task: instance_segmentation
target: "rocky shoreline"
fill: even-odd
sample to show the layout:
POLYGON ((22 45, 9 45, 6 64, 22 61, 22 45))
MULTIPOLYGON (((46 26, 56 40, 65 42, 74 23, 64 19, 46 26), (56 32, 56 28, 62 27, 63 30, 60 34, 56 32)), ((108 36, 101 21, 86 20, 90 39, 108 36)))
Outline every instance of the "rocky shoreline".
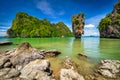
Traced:
MULTIPOLYGON (((31 46, 29 43, 25 42, 22 42, 18 47, 18 48, 10 50, 0 54, 0 80, 119 80, 120 78, 120 61, 118 60, 102 60, 100 64, 94 69, 94 74, 90 74, 82 75, 82 74, 79 69, 79 65, 74 61, 70 58, 69 57, 65 57, 65 59, 60 62, 62 62, 61 66, 62 64, 61 70, 60 68, 58 78, 56 78, 53 72, 55 71, 53 70, 51 70, 51 63, 49 59, 47 58, 51 57, 55 57, 62 53, 56 50, 48 50, 50 51, 43 50, 39 51, 31 46)), ((88 58, 86 55, 78 54, 79 57, 83 57, 83 59, 88 58)))

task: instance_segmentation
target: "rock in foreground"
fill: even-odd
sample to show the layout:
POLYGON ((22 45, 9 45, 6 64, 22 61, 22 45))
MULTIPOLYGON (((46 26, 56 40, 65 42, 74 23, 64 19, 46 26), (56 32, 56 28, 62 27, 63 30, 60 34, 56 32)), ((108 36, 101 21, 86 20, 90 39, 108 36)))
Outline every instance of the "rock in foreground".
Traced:
POLYGON ((10 62, 15 66, 20 65, 18 66, 23 66, 30 62, 31 61, 37 59, 42 59, 43 57, 39 52, 38 50, 32 47, 29 43, 25 42, 23 42, 23 43, 19 45, 19 46, 14 52, 9 55, 11 55, 10 62))
POLYGON ((5 80, 9 79, 16 80, 54 80, 54 78, 52 76, 52 70, 50 70, 50 64, 49 60, 43 59, 44 58, 42 54, 36 49, 31 46, 28 42, 22 42, 24 43, 20 44, 18 48, 8 51, 4 54, 0 54, 0 80, 5 80))
POLYGON ((69 58, 67 58, 64 60, 64 64, 63 64, 65 68, 61 69, 60 74, 60 80, 85 80, 83 76, 78 73, 77 68, 76 70, 77 66, 76 68, 77 65, 76 63, 69 58))
POLYGON ((102 64, 99 68, 98 72, 102 74, 104 76, 106 76, 112 78, 116 78, 116 74, 120 72, 120 61, 116 60, 102 60, 101 62, 102 64))
POLYGON ((55 80, 52 78, 53 77, 49 75, 53 73, 51 73, 52 71, 50 69, 50 62, 47 60, 41 60, 37 59, 33 61, 32 61, 28 64, 21 70, 21 74, 20 77, 23 78, 31 80, 55 80))

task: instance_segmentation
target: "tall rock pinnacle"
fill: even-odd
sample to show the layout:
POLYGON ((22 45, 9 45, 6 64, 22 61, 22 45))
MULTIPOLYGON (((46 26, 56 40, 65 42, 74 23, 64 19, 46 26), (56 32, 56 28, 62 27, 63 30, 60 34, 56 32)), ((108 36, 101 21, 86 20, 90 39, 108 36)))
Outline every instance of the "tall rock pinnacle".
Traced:
POLYGON ((84 34, 84 23, 85 25, 84 20, 84 14, 76 14, 72 16, 72 27, 73 33, 75 37, 75 38, 79 38, 83 35, 81 34, 84 34))

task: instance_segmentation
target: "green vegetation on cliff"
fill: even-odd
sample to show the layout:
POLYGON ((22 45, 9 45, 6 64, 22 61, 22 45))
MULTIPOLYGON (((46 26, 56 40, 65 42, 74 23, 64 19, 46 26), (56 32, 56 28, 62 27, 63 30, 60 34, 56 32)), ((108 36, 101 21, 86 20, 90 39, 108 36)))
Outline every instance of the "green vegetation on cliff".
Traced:
POLYGON ((17 13, 15 18, 12 23, 12 27, 11 28, 7 30, 8 37, 59 37, 63 36, 67 37, 72 36, 72 34, 68 27, 62 22, 59 22, 56 24, 49 23, 51 22, 46 19, 40 20, 32 16, 30 16, 26 13, 22 12, 18 12, 20 13, 17 13))
POLYGON ((116 38, 120 38, 120 2, 116 3, 112 12, 107 15, 106 16, 106 17, 101 20, 98 26, 100 32, 100 36, 102 37, 111 38, 109 37, 116 38))
POLYGON ((79 13, 81 14, 76 14, 72 16, 72 27, 73 33, 75 37, 75 38, 79 38, 83 35, 81 34, 84 34, 84 23, 85 25, 84 19, 84 15, 85 17, 84 13, 79 13))

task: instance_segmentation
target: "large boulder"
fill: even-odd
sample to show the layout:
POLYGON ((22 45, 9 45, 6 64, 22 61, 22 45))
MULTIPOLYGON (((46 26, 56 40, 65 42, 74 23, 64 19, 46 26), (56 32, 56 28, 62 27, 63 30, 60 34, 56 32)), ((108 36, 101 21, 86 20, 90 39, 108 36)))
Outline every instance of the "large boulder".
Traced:
POLYGON ((100 65, 98 72, 104 76, 106 76, 112 78, 116 78, 116 74, 120 72, 120 61, 116 60, 102 60, 101 63, 103 65, 100 65))
POLYGON ((20 44, 18 48, 12 53, 9 55, 11 56, 10 61, 14 66, 19 65, 23 66, 30 62, 31 61, 37 59, 42 59, 43 57, 39 52, 38 50, 34 48, 27 42, 22 42, 24 43, 20 44))
POLYGON ((75 14, 77 15, 73 15, 72 18, 72 27, 73 33, 75 37, 76 38, 80 38, 83 33, 84 35, 84 23, 85 25, 84 20, 84 14, 75 14))
POLYGON ((20 77, 23 78, 31 80, 35 80, 33 79, 38 80, 53 80, 52 76, 48 75, 53 73, 51 73, 52 71, 50 69, 50 62, 47 60, 43 60, 37 59, 33 61, 32 61, 24 67, 21 71, 21 73, 20 77))

